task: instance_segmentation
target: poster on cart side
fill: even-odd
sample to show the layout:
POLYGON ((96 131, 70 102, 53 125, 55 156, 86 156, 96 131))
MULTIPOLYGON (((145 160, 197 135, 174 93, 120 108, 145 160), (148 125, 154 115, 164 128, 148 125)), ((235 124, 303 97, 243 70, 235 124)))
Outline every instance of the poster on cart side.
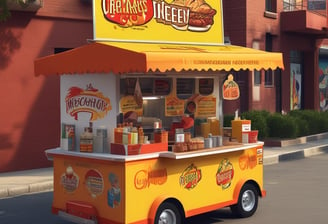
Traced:
POLYGON ((118 109, 116 102, 116 90, 115 86, 116 82, 116 77, 113 75, 106 75, 90 74, 88 75, 65 75, 61 76, 60 100, 61 104, 61 122, 62 126, 61 135, 61 147, 68 150, 76 151, 80 151, 80 136, 84 133, 86 128, 92 127, 93 136, 93 152, 109 152, 109 143, 112 139, 113 134, 112 131, 115 126, 116 128, 116 117, 118 109), (67 133, 67 127, 70 127, 71 131, 74 131, 73 136, 73 140, 70 141, 70 137, 67 133))

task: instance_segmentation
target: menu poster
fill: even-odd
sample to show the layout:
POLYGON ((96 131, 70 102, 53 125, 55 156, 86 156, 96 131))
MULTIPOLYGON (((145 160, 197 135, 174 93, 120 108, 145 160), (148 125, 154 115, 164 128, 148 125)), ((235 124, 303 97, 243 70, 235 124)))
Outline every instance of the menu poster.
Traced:
POLYGON ((120 111, 124 114, 130 111, 134 111, 139 115, 137 116, 142 116, 143 112, 143 108, 142 106, 140 107, 137 102, 135 97, 133 96, 135 95, 126 95, 128 96, 123 96, 120 100, 120 111))
POLYGON ((166 97, 165 98, 165 116, 182 116, 184 113, 184 109, 185 101, 178 98, 174 95, 170 95, 166 97))
POLYGON ((197 107, 196 114, 195 112, 196 117, 216 117, 216 103, 217 105, 216 97, 212 95, 208 96, 201 96, 197 102, 197 107))

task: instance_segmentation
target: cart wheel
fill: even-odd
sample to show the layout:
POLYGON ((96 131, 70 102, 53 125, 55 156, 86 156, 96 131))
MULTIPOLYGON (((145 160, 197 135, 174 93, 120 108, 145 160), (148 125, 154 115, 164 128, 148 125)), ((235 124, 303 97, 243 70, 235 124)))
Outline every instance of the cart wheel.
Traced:
POLYGON ((156 213, 155 221, 154 224, 181 224, 181 215, 177 207, 173 204, 168 202, 163 202, 159 207, 156 213))
POLYGON ((233 214, 239 217, 244 218, 249 217, 253 215, 257 209, 258 203, 258 192, 255 186, 251 184, 245 184, 242 188, 239 195, 238 202, 238 203, 230 207, 233 213, 233 214))

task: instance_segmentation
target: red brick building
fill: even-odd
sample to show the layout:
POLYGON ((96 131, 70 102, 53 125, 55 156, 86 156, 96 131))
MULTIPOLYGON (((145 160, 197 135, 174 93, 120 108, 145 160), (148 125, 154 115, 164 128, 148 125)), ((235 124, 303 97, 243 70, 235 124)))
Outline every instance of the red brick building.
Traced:
POLYGON ((232 45, 239 45, 262 50, 278 52, 282 52, 284 57, 285 70, 265 71, 248 71, 248 76, 238 74, 246 72, 235 72, 242 90, 241 99, 236 103, 225 103, 225 112, 230 113, 237 109, 242 111, 253 110, 267 110, 272 112, 289 111, 295 109, 311 109, 320 110, 319 99, 319 50, 324 38, 328 37, 327 28, 326 5, 326 0, 268 0, 264 1, 252 0, 223 0, 224 24, 225 37, 229 37, 232 45))
POLYGON ((44 153, 45 148, 58 146, 60 125, 59 94, 59 77, 54 76, 44 77, 34 77, 34 60, 39 57, 46 56, 68 48, 72 48, 86 44, 88 38, 93 38, 92 15, 92 5, 83 0, 48 0, 46 1, 36 1, 27 7, 22 8, 18 5, 9 5, 9 9, 13 9, 11 16, 4 22, 0 22, 0 121, 0 172, 45 167, 51 165, 44 153))
MULTIPOLYGON (((87 39, 93 39, 92 7, 91 0, 36 0, 30 5, 23 8, 17 5, 10 5, 11 17, 4 22, 0 22, 0 124, 0 172, 45 167, 52 165, 44 155, 44 149, 58 146, 60 137, 59 96, 59 77, 54 76, 42 77, 34 77, 34 59, 86 44, 87 39)), ((328 83, 328 48, 323 39, 327 37, 327 22, 326 11, 323 7, 323 0, 268 0, 264 1, 254 0, 222 0, 223 5, 224 25, 225 36, 229 37, 231 44, 275 52, 283 52, 284 58, 285 70, 265 71, 232 71, 241 88, 241 99, 224 103, 224 113, 233 113, 237 108, 241 111, 253 110, 288 111, 294 108, 294 97, 297 107, 304 109, 317 109, 324 108, 320 95, 328 101, 328 90, 324 84, 328 83), (297 71, 296 76, 291 75, 293 70, 297 71)))

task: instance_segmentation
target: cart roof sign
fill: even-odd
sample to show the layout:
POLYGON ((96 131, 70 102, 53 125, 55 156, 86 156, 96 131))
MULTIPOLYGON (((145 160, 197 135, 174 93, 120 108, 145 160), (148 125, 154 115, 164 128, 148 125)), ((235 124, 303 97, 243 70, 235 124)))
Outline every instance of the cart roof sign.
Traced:
POLYGON ((114 41, 131 42, 154 43, 200 44, 215 45, 224 44, 222 12, 222 4, 221 0, 97 0, 93 2, 94 39, 97 41, 114 41))

